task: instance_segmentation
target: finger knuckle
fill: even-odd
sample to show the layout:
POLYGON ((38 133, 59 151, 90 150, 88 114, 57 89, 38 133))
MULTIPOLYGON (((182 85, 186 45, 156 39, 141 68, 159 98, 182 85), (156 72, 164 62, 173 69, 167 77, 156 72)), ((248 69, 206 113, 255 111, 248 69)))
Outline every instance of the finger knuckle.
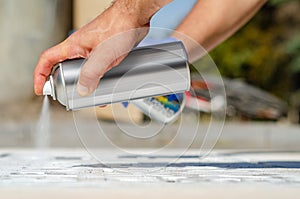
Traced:
POLYGON ((50 53, 50 49, 46 50, 41 53, 41 58, 43 59, 47 59, 48 56, 49 58, 50 53))

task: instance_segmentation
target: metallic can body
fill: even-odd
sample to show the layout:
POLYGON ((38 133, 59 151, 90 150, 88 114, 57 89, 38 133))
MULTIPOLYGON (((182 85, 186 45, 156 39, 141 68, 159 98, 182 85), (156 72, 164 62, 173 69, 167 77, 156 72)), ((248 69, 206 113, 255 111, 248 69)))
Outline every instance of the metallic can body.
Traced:
POLYGON ((190 73, 187 61, 187 54, 181 42, 173 42, 171 43, 161 44, 157 45, 137 48, 133 49, 124 60, 120 64, 109 71, 101 78, 100 83, 94 93, 89 96, 83 97, 77 94, 76 87, 81 68, 86 61, 83 59, 70 60, 60 63, 55 67, 51 76, 50 81, 53 93, 53 98, 56 99, 69 110, 74 110, 87 107, 98 106, 113 103, 132 100, 173 93, 179 93, 190 89, 190 73))

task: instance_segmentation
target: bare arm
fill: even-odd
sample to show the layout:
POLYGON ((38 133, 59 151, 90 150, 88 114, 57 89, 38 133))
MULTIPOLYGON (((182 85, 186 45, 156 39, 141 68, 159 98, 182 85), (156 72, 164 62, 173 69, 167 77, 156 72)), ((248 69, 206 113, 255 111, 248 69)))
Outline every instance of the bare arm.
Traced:
MULTIPOLYGON (((95 19, 72 35, 64 41, 56 46, 44 52, 41 56, 35 70, 34 77, 35 90, 36 94, 41 95, 44 84, 54 65, 59 62, 69 59, 76 58, 89 58, 86 64, 83 66, 78 83, 77 90, 81 95, 88 95, 98 86, 99 80, 106 71, 118 64, 126 57, 126 53, 146 35, 147 31, 133 31, 133 34, 125 34, 125 36, 114 40, 115 43, 110 43, 106 45, 100 45, 113 36, 134 29, 139 29, 148 30, 150 18, 161 8, 173 0, 116 0, 114 4, 95 19)), ((202 54, 197 52, 195 44, 186 39, 187 35, 203 46, 206 50, 210 50, 227 38, 250 19, 265 2, 267 0, 199 0, 191 12, 179 26, 173 36, 183 41, 189 53, 190 61, 196 60, 202 54)))
MULTIPOLYGON (((174 32, 173 36, 183 41, 186 47, 191 55, 195 47, 184 35, 190 37, 200 44, 208 51, 209 51, 225 40, 233 34, 242 26, 253 17, 253 16, 262 6, 267 0, 198 0, 193 9, 177 28, 176 30, 178 33, 174 32)), ((195 54, 191 57, 191 61, 197 60, 197 56, 195 54)))

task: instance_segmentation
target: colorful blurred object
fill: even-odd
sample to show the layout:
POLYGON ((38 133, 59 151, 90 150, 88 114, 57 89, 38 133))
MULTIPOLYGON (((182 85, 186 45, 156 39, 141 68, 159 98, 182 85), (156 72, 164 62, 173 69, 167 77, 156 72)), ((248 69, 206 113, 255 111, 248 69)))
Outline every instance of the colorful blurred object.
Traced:
POLYGON ((251 119, 276 120, 280 119, 281 117, 286 116, 287 112, 287 106, 285 102, 274 96, 258 88, 248 84, 240 80, 234 80, 223 78, 225 88, 226 92, 226 101, 222 96, 217 94, 222 86, 215 82, 215 76, 207 76, 206 81, 205 81, 200 77, 192 77, 192 87, 191 92, 187 92, 186 95, 187 96, 186 105, 189 108, 204 112, 214 112, 220 110, 226 106, 228 116, 242 116, 251 119))
POLYGON ((171 94, 163 96, 158 96, 135 100, 129 102, 141 110, 144 114, 148 116, 152 119, 164 124, 167 124, 172 122, 176 120, 181 113, 185 105, 185 96, 182 92, 178 94, 171 94))

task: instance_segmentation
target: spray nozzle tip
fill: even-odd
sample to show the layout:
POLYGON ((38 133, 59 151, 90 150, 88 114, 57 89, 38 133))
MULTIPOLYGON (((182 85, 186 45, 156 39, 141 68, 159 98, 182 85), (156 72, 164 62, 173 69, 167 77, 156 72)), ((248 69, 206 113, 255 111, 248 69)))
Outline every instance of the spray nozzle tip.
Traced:
POLYGON ((43 88, 43 95, 48 95, 52 96, 52 89, 51 82, 50 81, 46 81, 46 82, 43 88))

